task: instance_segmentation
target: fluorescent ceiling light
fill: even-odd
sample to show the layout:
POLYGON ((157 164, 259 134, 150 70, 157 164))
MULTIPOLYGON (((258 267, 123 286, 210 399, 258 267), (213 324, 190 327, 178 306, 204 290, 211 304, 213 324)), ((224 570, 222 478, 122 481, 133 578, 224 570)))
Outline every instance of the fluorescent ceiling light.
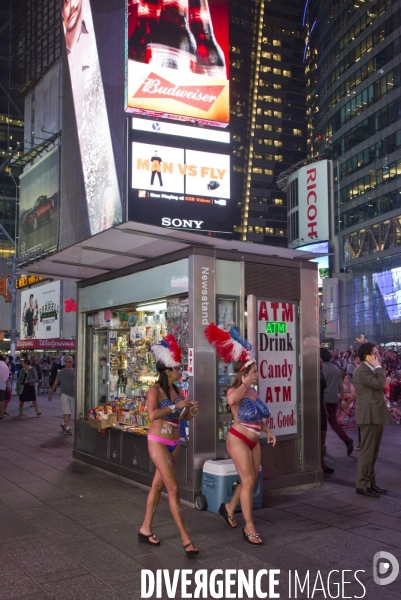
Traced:
POLYGON ((168 302, 164 301, 162 302, 150 304, 141 304, 136 306, 136 310, 141 310, 147 312, 147 311, 151 312, 155 312, 166 311, 167 307, 167 303, 168 302))

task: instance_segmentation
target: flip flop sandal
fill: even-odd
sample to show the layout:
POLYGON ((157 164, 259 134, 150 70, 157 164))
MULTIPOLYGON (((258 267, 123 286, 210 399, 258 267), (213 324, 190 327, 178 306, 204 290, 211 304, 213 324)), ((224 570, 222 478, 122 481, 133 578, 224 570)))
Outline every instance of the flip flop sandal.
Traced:
POLYGON ((148 535, 143 534, 140 532, 138 532, 138 542, 148 544, 152 546, 158 546, 160 545, 160 541, 155 542, 151 542, 149 538, 157 539, 155 535, 152 533, 148 535))
POLYGON ((192 550, 188 551, 185 549, 191 546, 191 545, 195 547, 193 543, 194 542, 189 542, 187 545, 183 546, 186 556, 190 558, 194 558, 198 553, 200 551, 196 550, 192 550))
POLYGON ((251 537, 260 538, 260 535, 258 534, 249 534, 245 532, 245 529, 242 530, 244 539, 249 545, 258 546, 262 546, 263 544, 263 542, 252 542, 249 538, 251 537))
POLYGON ((235 517, 231 517, 228 513, 225 507, 225 503, 222 503, 219 508, 218 512, 223 518, 227 526, 231 529, 235 529, 237 525, 237 523, 235 517), (234 522, 234 525, 229 524, 234 522))

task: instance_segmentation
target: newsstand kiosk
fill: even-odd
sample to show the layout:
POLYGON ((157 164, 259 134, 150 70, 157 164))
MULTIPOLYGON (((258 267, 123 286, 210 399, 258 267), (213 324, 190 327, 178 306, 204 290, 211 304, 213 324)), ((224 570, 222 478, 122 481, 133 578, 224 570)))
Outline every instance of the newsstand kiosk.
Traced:
POLYGON ((204 329, 211 321, 228 330, 233 325, 254 344, 259 372, 258 395, 269 404, 271 412, 269 426, 278 438, 274 448, 261 441, 264 495, 270 490, 321 485, 322 477, 319 456, 320 434, 319 397, 318 393, 319 377, 318 294, 316 264, 304 259, 304 253, 240 242, 218 240, 212 245, 189 243, 181 250, 79 283, 78 310, 77 402, 74 451, 74 458, 146 485, 151 485, 154 468, 147 449, 146 393, 156 378, 154 360, 149 347, 168 333, 174 333, 183 351, 184 375, 181 385, 185 393, 199 401, 200 410, 196 418, 181 426, 181 449, 176 470, 183 499, 193 503, 200 494, 204 461, 227 458, 225 441, 232 417, 226 402, 226 391, 233 379, 233 367, 220 362, 204 337, 204 329), (103 414, 100 422, 94 419, 96 406, 114 405, 113 415, 103 414))

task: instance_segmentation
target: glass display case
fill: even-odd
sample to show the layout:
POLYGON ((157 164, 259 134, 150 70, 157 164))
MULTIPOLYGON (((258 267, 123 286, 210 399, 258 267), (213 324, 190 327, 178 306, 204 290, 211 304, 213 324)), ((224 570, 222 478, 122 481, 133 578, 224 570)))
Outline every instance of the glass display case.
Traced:
POLYGON ((105 403, 107 396, 108 366, 108 330, 100 330, 93 333, 93 341, 93 393, 95 405, 105 403))
MULTIPOLYGON (((174 333, 183 355, 183 379, 177 384, 183 391, 184 395, 188 394, 187 366, 188 358, 188 298, 179 296, 147 305, 126 307, 116 312, 106 311, 87 316, 87 325, 90 329, 92 342, 89 349, 93 356, 91 374, 88 392, 88 411, 91 416, 96 417, 95 409, 104 414, 105 404, 116 415, 116 419, 110 419, 110 426, 121 429, 128 432, 146 434, 150 424, 146 408, 146 396, 149 389, 158 379, 154 358, 151 349, 152 344, 158 343, 169 333, 174 333)), ((186 422, 181 424, 181 437, 187 437, 186 422)))
MULTIPOLYGON (((234 372, 234 363, 226 363, 218 357, 217 362, 217 412, 218 427, 217 428, 218 442, 225 442, 228 431, 233 421, 231 410, 226 398, 228 388, 233 383, 235 375, 234 372)), ((228 332, 231 327, 238 325, 238 298, 221 297, 217 299, 217 325, 228 332)))

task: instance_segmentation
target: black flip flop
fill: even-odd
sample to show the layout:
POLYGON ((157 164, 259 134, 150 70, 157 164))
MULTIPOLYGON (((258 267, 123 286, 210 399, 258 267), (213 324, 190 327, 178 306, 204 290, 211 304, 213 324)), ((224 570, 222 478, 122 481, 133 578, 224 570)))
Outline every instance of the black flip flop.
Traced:
POLYGON ((148 544, 152 546, 158 546, 160 545, 160 541, 156 542, 151 542, 150 539, 151 538, 157 539, 155 535, 152 533, 148 535, 143 534, 140 532, 138 532, 138 542, 148 544))
POLYGON ((193 543, 194 542, 189 542, 187 545, 183 546, 186 556, 190 558, 194 558, 200 552, 197 550, 188 551, 185 549, 192 545, 193 546, 195 547, 193 543))
POLYGON ((228 513, 225 507, 225 503, 222 503, 219 508, 218 512, 223 518, 227 526, 231 529, 235 529, 237 525, 235 517, 231 517, 228 513), (230 521, 231 522, 235 523, 235 526, 230 525, 230 521))
POLYGON ((242 530, 244 539, 249 545, 256 546, 262 546, 263 544, 263 542, 252 542, 249 538, 251 537, 260 538, 259 534, 249 534, 245 532, 245 529, 242 530))

